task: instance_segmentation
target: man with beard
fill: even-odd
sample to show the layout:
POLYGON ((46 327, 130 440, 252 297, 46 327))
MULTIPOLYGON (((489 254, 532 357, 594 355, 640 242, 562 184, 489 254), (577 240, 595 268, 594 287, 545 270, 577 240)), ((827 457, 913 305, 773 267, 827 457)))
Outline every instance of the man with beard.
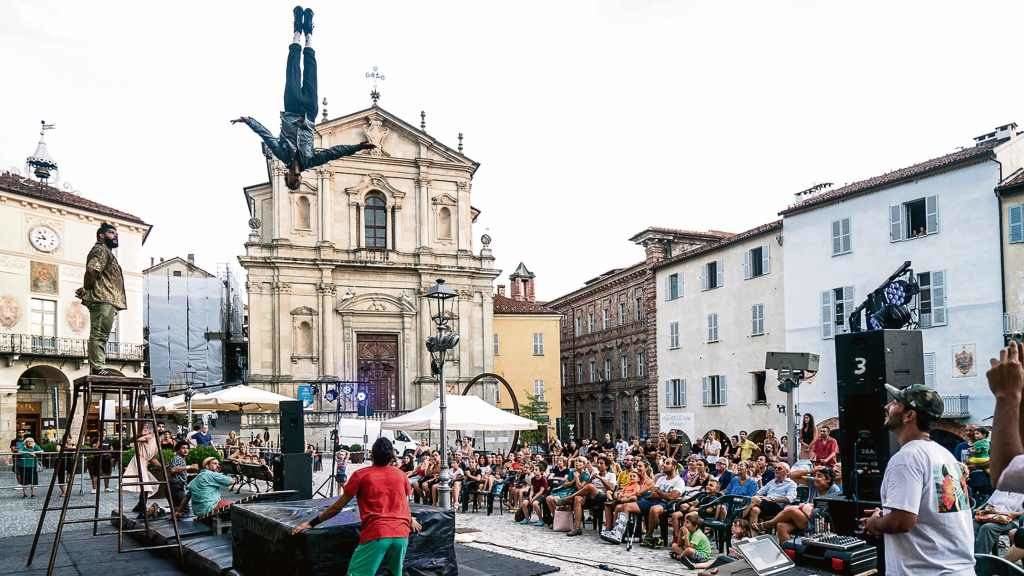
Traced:
POLYGON ((974 575, 974 560, 970 545, 974 537, 971 511, 960 465, 948 450, 929 438, 931 424, 942 416, 944 406, 941 397, 933 390, 918 383, 902 389, 885 384, 891 400, 885 407, 887 428, 895 434, 902 448, 888 461, 881 489, 882 510, 875 509, 870 516, 862 519, 865 531, 871 535, 884 535, 886 573, 894 576, 901 575, 931 574, 945 576, 974 575))
POLYGON ((118 232, 112 224, 104 223, 98 228, 96 236, 97 241, 87 256, 86 270, 82 287, 76 291, 76 297, 80 299, 90 313, 90 334, 88 342, 88 359, 90 366, 90 373, 94 375, 120 375, 117 371, 106 368, 106 344, 118 312, 127 308, 122 270, 112 250, 118 248, 118 232))

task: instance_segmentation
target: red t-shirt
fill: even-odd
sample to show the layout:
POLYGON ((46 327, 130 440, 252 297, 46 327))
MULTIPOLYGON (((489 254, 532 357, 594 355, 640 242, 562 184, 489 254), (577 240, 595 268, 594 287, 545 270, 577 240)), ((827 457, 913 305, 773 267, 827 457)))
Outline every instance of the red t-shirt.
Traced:
POLYGON ((370 466, 356 471, 348 480, 344 488, 345 492, 352 495, 356 498, 361 520, 360 544, 383 538, 407 538, 410 533, 410 511, 408 500, 411 490, 409 480, 398 468, 391 466, 370 466))
POLYGON ((815 460, 820 463, 826 465, 834 464, 836 460, 836 453, 838 446, 837 442, 833 437, 829 437, 824 440, 820 438, 816 438, 810 448, 815 460))

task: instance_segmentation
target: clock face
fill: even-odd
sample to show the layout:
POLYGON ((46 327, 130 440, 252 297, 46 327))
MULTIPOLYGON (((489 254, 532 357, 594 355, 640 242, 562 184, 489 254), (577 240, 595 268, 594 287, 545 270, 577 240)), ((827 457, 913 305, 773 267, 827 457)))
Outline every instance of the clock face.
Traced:
POLYGON ((60 245, 60 237, 57 232, 48 226, 40 225, 32 228, 29 233, 29 240, 33 247, 40 251, 48 253, 54 252, 60 245))

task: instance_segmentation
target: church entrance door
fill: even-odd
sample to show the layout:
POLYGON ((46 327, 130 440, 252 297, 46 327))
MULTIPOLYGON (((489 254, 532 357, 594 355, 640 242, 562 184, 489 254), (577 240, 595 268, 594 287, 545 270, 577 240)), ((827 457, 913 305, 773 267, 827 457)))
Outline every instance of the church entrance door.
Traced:
POLYGON ((397 410, 401 403, 399 395, 398 376, 399 359, 398 354, 398 336, 394 334, 357 334, 358 380, 368 383, 368 404, 372 410, 397 410))

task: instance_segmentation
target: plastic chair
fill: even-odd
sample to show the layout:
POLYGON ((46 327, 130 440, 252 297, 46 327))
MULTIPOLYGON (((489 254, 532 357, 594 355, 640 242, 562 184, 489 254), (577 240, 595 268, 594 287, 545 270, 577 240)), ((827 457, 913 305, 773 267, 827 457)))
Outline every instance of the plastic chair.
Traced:
POLYGON ((703 521, 703 525, 713 531, 721 553, 726 553, 731 542, 731 527, 732 523, 749 503, 751 498, 745 496, 731 495, 725 495, 699 507, 698 513, 703 521), (716 519, 716 513, 719 506, 726 506, 725 519, 716 519))
POLYGON ((994 555, 986 554, 975 554, 975 571, 978 576, 1024 576, 1024 568, 1017 564, 1009 562, 1003 558, 994 555))

